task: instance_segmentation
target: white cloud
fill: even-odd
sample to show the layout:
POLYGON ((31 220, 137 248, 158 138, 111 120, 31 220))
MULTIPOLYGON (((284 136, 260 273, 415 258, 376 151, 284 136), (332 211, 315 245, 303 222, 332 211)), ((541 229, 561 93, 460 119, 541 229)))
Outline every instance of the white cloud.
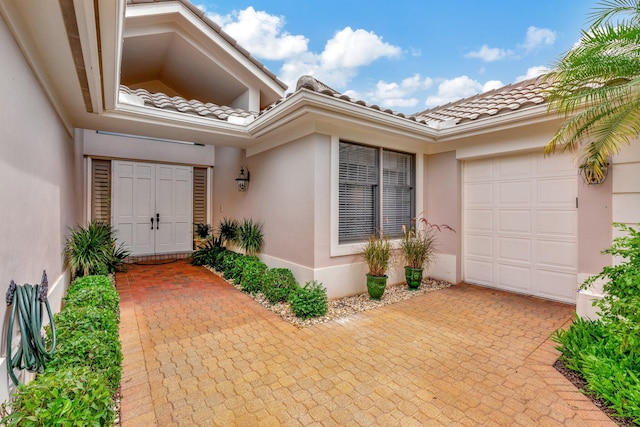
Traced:
POLYGON ((401 49, 382 41, 382 38, 373 33, 360 29, 353 30, 349 26, 338 32, 326 44, 324 50, 320 55, 323 68, 329 69, 350 68, 355 68, 368 65, 372 62, 382 57, 398 57, 401 53, 401 49))
POLYGON ((464 57, 471 58, 478 58, 485 62, 490 62, 502 60, 506 58, 522 56, 530 52, 543 46, 550 46, 555 43, 556 33, 549 29, 530 26, 527 30, 524 42, 518 45, 516 51, 502 48, 492 48, 484 43, 479 50, 468 52, 464 57))
POLYGON ((301 35, 293 35, 284 30, 285 22, 284 17, 271 15, 263 11, 256 11, 252 6, 245 9, 226 15, 207 14, 209 18, 220 25, 224 31, 237 40, 239 44, 257 58, 265 60, 284 61, 278 76, 293 90, 298 78, 305 74, 312 75, 330 86, 343 87, 358 74, 359 68, 366 66, 381 58, 397 58, 403 53, 400 48, 385 42, 373 32, 347 27, 339 31, 326 43, 323 51, 319 53, 308 51, 308 39, 301 35))
POLYGON ((522 46, 527 52, 538 48, 542 46, 550 46, 555 43, 556 33, 549 29, 530 26, 527 30, 527 32, 524 44, 522 46))
POLYGON ((504 83, 498 80, 491 80, 486 82, 483 84, 482 93, 486 92, 503 87, 504 85, 505 87, 504 83))
POLYGON ((478 58, 486 62, 491 62, 503 59, 511 55, 512 55, 512 51, 498 48, 490 48, 485 44, 477 51, 473 51, 466 54, 465 57, 472 58, 478 58))
POLYGON ((493 80, 487 82, 483 84, 464 75, 451 79, 442 81, 438 86, 438 90, 436 94, 428 97, 424 104, 429 108, 439 106, 465 98, 503 86, 502 82, 493 80))
POLYGON ((263 11, 257 11, 251 6, 243 10, 234 12, 226 16, 210 14, 207 16, 220 25, 225 32, 238 41, 240 45, 257 57, 269 60, 281 60, 289 58, 307 51, 308 39, 301 35, 292 35, 282 29, 286 22, 284 17, 271 15, 263 11))
POLYGON ((541 65, 537 66, 535 66, 528 68, 526 74, 524 75, 518 76, 515 80, 515 82, 518 82, 532 78, 537 77, 546 73, 551 70, 545 66, 541 65))
POLYGON ((374 102, 378 103, 382 106, 391 108, 396 107, 405 108, 418 106, 419 100, 414 96, 418 92, 428 90, 433 85, 433 81, 430 77, 423 78, 420 74, 416 74, 408 78, 403 79, 400 83, 394 82, 389 83, 381 80, 377 82, 374 91, 366 94, 366 98, 374 102))

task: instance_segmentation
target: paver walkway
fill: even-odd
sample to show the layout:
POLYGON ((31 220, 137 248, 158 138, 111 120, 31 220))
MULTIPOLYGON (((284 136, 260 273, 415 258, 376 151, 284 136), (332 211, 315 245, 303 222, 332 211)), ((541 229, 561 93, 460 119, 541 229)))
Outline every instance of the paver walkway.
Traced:
POLYGON ((329 323, 297 329, 205 269, 180 261, 162 266, 131 266, 128 272, 117 275, 117 287, 121 297, 121 334, 124 356, 122 387, 122 426, 298 426, 373 426, 448 426, 452 425, 595 426, 613 425, 604 414, 550 366, 558 355, 548 337, 552 331, 569 323, 574 307, 469 285, 459 285, 329 323))

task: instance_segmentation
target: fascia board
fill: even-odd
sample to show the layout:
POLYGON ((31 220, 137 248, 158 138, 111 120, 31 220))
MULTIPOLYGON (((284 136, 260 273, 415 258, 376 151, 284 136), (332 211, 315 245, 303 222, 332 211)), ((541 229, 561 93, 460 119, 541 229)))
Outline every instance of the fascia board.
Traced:
POLYGON ((396 133, 407 137, 423 139, 425 143, 434 142, 437 136, 437 131, 423 124, 366 107, 344 100, 333 98, 303 89, 288 98, 268 112, 259 117, 247 127, 249 131, 254 137, 260 137, 295 119, 303 114, 312 113, 318 116, 348 125, 358 125, 380 130, 389 133, 396 133))
POLYGON ((124 26, 126 5, 125 0, 118 0, 116 1, 101 1, 98 3, 99 11, 99 16, 100 46, 102 58, 101 70, 104 98, 104 110, 115 110, 119 94, 121 62, 122 55, 124 26))
MULTIPOLYGON (((179 26, 184 35, 186 33, 201 46, 210 46, 214 42, 217 49, 221 49, 228 59, 240 66, 236 69, 226 69, 230 74, 237 75, 239 69, 251 70, 251 77, 259 80, 262 86, 258 89, 265 91, 272 91, 274 96, 282 96, 284 90, 279 84, 266 74, 255 64, 219 33, 215 31, 201 19, 181 3, 177 2, 155 2, 148 4, 136 4, 135 6, 126 8, 126 20, 143 20, 152 17, 158 17, 172 15, 172 21, 179 26), (180 17, 179 21, 174 17, 180 17)), ((215 59, 217 64, 223 68, 227 68, 228 61, 220 61, 220 56, 208 54, 210 58, 215 59)), ((146 31, 153 31, 152 25, 146 31)), ((207 49, 204 53, 211 53, 207 49)), ((145 32, 142 28, 138 30, 145 32)))
POLYGON ((200 132, 211 134, 218 134, 226 137, 239 138, 249 144, 252 138, 246 129, 246 125, 234 124, 222 121, 214 121, 213 119, 187 115, 188 114, 172 111, 168 111, 142 106, 137 106, 125 104, 120 104, 116 110, 107 111, 102 115, 107 118, 122 119, 137 121, 141 123, 176 127, 187 131, 200 132))
POLYGON ((84 68, 88 83, 92 109, 93 113, 100 113, 102 110, 102 88, 98 40, 98 36, 93 2, 85 0, 73 0, 78 30, 84 63, 84 68))
POLYGON ((548 112, 547 104, 530 108, 479 120, 475 122, 469 122, 446 129, 440 130, 437 139, 438 143, 446 142, 458 139, 489 133, 493 133, 525 125, 544 122, 558 119, 556 115, 548 112))

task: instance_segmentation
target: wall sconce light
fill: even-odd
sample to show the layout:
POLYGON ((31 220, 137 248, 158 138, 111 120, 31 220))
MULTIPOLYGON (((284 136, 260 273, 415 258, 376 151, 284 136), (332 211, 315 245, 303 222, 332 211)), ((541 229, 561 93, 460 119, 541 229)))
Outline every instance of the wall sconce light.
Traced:
POLYGON ((242 192, 246 191, 249 185, 250 178, 250 174, 248 170, 243 166, 241 166, 240 173, 236 179, 235 179, 238 191, 242 192))
POLYGON ((586 164, 582 164, 579 168, 579 172, 583 180, 587 185, 602 184, 607 177, 610 165, 611 164, 607 163, 601 168, 602 174, 598 174, 593 168, 586 164))

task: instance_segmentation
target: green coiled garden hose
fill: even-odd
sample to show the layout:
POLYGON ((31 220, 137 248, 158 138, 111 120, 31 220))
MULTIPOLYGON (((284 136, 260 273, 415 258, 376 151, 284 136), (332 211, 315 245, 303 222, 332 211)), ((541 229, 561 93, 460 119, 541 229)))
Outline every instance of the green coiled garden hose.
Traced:
POLYGON ((13 369, 26 369, 31 372, 43 372, 46 366, 46 362, 50 359, 54 352, 56 343, 56 333, 52 314, 47 296, 48 292, 48 282, 45 270, 43 274, 41 284, 33 286, 28 283, 22 286, 16 285, 12 279, 6 295, 7 306, 12 305, 7 334, 7 358, 10 364, 8 368, 9 374, 16 387, 19 383, 13 369), (52 340, 50 349, 46 349, 45 339, 42 333, 43 313, 43 302, 46 308, 51 328, 52 340), (12 356, 12 345, 14 326, 16 315, 21 339, 16 354, 12 356))

